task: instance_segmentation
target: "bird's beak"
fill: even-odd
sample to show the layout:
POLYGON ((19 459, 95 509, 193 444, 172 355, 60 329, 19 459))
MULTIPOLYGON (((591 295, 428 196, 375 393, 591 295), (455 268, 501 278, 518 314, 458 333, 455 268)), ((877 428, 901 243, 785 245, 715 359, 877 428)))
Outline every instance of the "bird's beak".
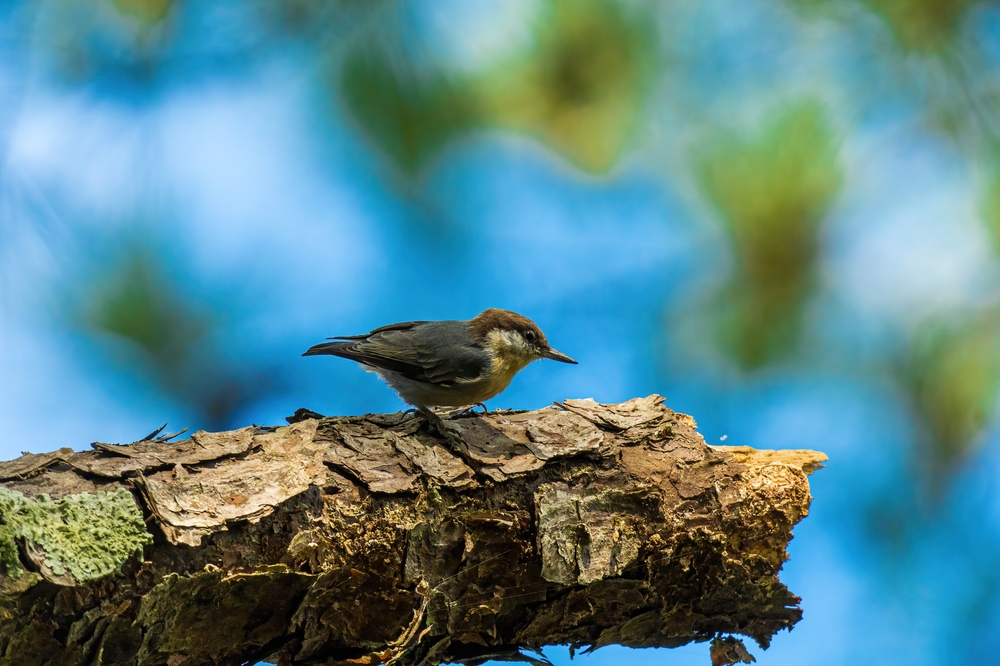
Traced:
POLYGON ((579 363, 567 355, 548 347, 548 349, 541 351, 541 356, 546 358, 565 363, 574 364, 579 363))

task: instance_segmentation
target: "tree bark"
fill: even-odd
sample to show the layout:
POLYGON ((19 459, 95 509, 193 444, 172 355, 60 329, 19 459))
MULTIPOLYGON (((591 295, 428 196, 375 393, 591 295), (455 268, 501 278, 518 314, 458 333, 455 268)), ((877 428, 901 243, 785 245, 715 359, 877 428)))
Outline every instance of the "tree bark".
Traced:
POLYGON ((611 406, 578 399, 533 412, 495 412, 440 421, 412 413, 298 420, 285 427, 251 427, 220 433, 199 432, 179 443, 150 439, 123 446, 94 443, 93 451, 28 454, 0 465, 0 653, 3 664, 157 665, 242 664, 265 658, 280 664, 427 664, 512 659, 547 645, 669 647, 713 639, 712 662, 722 665, 751 658, 734 634, 751 637, 764 649, 778 630, 791 627, 801 618, 800 601, 778 579, 793 525, 806 516, 811 498, 806 476, 827 457, 813 451, 757 451, 743 447, 708 447, 688 416, 670 411, 656 395, 611 406))

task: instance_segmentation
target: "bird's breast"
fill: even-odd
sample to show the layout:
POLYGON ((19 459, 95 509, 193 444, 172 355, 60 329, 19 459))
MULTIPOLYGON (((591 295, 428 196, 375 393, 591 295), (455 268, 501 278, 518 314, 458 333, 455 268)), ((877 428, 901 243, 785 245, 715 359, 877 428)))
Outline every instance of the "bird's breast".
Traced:
POLYGON ((490 393, 491 397, 505 390, 517 373, 527 365, 520 359, 501 354, 493 354, 491 358, 489 369, 479 381, 483 383, 486 390, 490 393))

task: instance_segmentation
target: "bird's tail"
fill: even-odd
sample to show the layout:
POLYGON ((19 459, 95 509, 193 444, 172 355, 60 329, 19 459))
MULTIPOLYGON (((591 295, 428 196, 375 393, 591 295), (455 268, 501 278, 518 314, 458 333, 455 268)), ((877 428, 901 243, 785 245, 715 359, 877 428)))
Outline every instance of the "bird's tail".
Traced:
POLYGON ((357 343, 349 342, 326 342, 312 346, 302 356, 324 355, 347 356, 347 352, 357 343))

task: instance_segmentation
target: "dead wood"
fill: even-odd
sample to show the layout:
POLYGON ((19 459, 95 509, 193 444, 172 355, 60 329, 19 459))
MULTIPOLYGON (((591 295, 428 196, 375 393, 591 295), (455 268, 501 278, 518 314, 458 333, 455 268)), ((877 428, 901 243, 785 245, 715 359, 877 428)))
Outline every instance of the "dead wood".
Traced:
POLYGON ((431 424, 418 414, 308 419, 282 427, 250 427, 223 433, 199 432, 178 443, 152 437, 126 446, 100 444, 85 453, 65 449, 0 463, 0 664, 159 665, 242 664, 266 658, 281 664, 414 664, 513 658, 546 645, 667 647, 716 638, 711 659, 726 664, 750 655, 732 635, 750 636, 762 647, 801 618, 799 600, 778 579, 793 526, 806 515, 811 499, 806 475, 826 459, 822 453, 707 446, 689 417, 666 408, 658 395, 613 405, 578 399, 533 412, 491 412, 431 424))

